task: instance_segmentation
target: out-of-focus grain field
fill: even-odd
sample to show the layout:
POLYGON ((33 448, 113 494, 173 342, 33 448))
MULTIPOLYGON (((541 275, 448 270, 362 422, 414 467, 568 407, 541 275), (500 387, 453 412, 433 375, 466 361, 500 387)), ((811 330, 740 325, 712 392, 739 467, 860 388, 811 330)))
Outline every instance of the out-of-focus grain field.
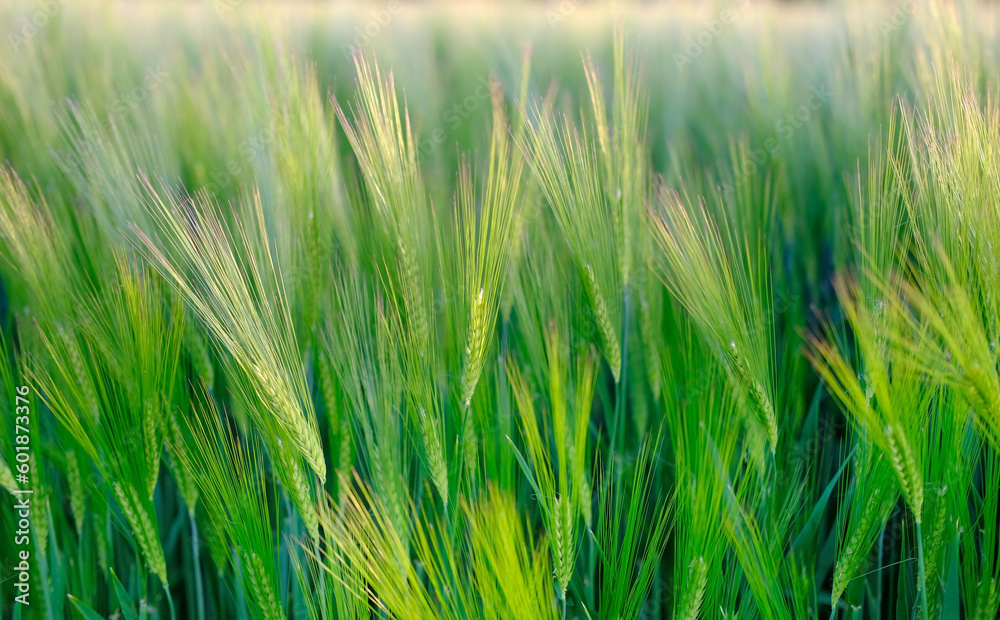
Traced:
POLYGON ((996 347, 1000 333, 1000 161, 996 11, 987 6, 919 0, 892 4, 419 2, 331 3, 18 0, 0 5, 0 403, 0 615, 16 618, 727 618, 996 618, 1000 607, 1000 378, 996 347))

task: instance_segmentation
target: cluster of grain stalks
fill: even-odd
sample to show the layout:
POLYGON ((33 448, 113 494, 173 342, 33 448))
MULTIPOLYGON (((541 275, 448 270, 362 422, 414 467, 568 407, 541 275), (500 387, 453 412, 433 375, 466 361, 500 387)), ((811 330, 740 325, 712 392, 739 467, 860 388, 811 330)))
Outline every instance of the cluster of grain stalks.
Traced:
POLYGON ((17 618, 600 619, 653 618, 996 618, 1000 612, 1000 145, 1000 84, 991 8, 928 3, 895 7, 745 6, 716 13, 685 5, 527 4, 359 6, 228 2, 185 6, 109 0, 37 9, 30 1, 0 7, 14 49, 0 56, 0 395, 0 616, 17 618), (366 31, 365 48, 343 54, 366 31))

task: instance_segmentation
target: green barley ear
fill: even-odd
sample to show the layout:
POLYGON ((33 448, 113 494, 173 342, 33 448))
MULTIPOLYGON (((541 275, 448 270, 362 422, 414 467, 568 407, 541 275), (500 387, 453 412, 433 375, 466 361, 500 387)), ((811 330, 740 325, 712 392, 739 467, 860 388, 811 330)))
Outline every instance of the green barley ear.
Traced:
POLYGON ((836 285, 840 302, 846 317, 854 332, 859 360, 863 365, 859 374, 845 359, 842 352, 844 347, 831 327, 826 328, 827 342, 811 335, 806 354, 854 423, 865 430, 873 441, 886 456, 896 475, 902 496, 913 511, 915 520, 919 524, 922 517, 924 487, 922 458, 928 404, 934 396, 935 389, 926 385, 904 358, 904 352, 894 348, 886 349, 883 345, 886 324, 891 333, 897 333, 907 311, 898 300, 872 302, 861 298, 857 285, 838 281, 836 285))
POLYGON ((491 488, 485 500, 465 507, 469 526, 470 565, 476 593, 481 597, 486 618, 530 618, 538 620, 556 620, 557 612, 551 596, 550 568, 547 551, 532 541, 531 531, 518 510, 513 497, 491 488))
POLYGON ((3 242, 0 251, 0 269, 6 286, 10 287, 10 299, 21 299, 31 304, 30 313, 44 321, 59 319, 72 310, 72 295, 52 295, 52 291, 76 292, 78 279, 71 258, 71 252, 59 221, 55 221, 48 206, 43 202, 36 203, 19 177, 5 166, 0 166, 0 238, 3 242))
POLYGON ((217 574, 220 578, 225 574, 226 570, 230 563, 232 556, 226 532, 221 528, 213 524, 209 517, 205 527, 200 528, 204 535, 209 549, 209 554, 213 564, 215 565, 217 574))
MULTIPOLYGON (((511 441, 523 473, 534 491, 541 511, 553 560, 554 575, 560 597, 565 600, 567 589, 575 567, 578 550, 578 522, 582 511, 578 505, 579 499, 570 477, 566 453, 569 437, 566 433, 566 416, 564 396, 560 395, 563 367, 558 364, 559 355, 552 355, 549 371, 553 382, 550 386, 553 394, 553 411, 556 450, 556 463, 551 459, 547 445, 548 439, 542 437, 531 390, 524 376, 515 362, 508 360, 507 373, 518 410, 522 437, 528 454, 526 460, 511 441)), ((553 354, 558 347, 557 329, 550 332, 548 347, 553 354)))
POLYGON ((83 477, 81 472, 79 460, 75 451, 71 449, 66 452, 66 476, 70 491, 70 504, 74 525, 77 531, 78 535, 82 535, 86 510, 86 497, 83 482, 83 477))
POLYGON ((141 495, 145 490, 139 491, 134 486, 114 482, 111 486, 113 495, 133 532, 137 544, 141 553, 148 563, 150 571, 159 577, 162 583, 167 587, 166 561, 158 537, 154 510, 151 502, 141 495))
POLYGON ((478 214, 471 176, 465 167, 459 175, 457 196, 458 230, 462 231, 460 256, 464 257, 464 280, 466 299, 470 300, 469 315, 460 392, 461 401, 465 409, 469 406, 486 359, 496 317, 514 236, 524 158, 514 148, 503 105, 503 94, 498 83, 492 82, 491 87, 493 103, 493 125, 488 172, 478 214))
MULTIPOLYGON (((110 483, 113 496, 118 503, 133 533, 136 542, 151 571, 167 586, 166 562, 158 537, 156 518, 149 492, 151 476, 147 445, 149 438, 142 432, 145 410, 137 407, 117 382, 100 383, 97 395, 101 416, 99 425, 93 420, 79 417, 80 405, 79 392, 70 387, 79 369, 69 369, 60 359, 65 350, 53 341, 44 340, 47 352, 51 357, 50 368, 30 368, 29 373, 51 411, 94 462, 103 478, 110 483)), ((104 375, 107 361, 88 357, 88 373, 104 375)))
MULTIPOLYGON (((335 101, 338 117, 355 156, 363 178, 367 204, 371 207, 377 229, 373 237, 382 243, 381 251, 390 253, 385 281, 390 293, 387 304, 399 318, 399 325, 390 317, 391 333, 401 350, 408 409, 423 438, 425 460, 437 490, 445 505, 449 501, 445 432, 445 413, 436 378, 440 371, 433 287, 435 242, 438 232, 434 213, 430 206, 418 162, 417 144, 405 106, 401 113, 392 73, 383 78, 378 66, 359 55, 354 58, 358 76, 357 104, 346 109, 335 101)), ((464 431, 471 432, 471 417, 466 414, 464 431)), ((374 411, 377 416, 389 415, 388 411, 374 411)), ((402 515, 401 505, 397 500, 395 510, 402 515)))
POLYGON ((573 278, 560 289, 551 286, 562 266, 572 270, 572 258, 546 250, 550 237, 546 222, 537 222, 527 233, 535 234, 521 259, 513 289, 518 351, 505 356, 505 376, 513 393, 526 454, 515 451, 521 470, 535 488, 553 555, 553 563, 560 587, 568 583, 575 568, 580 518, 589 526, 593 519, 591 482, 588 478, 593 456, 587 456, 592 408, 600 362, 596 349, 575 340, 574 322, 579 317, 570 304, 575 292, 582 292, 582 285, 573 278), (538 418, 535 402, 536 391, 540 391, 544 414, 538 418))
POLYGON ((983 325, 979 317, 978 296, 962 284, 949 259, 942 251, 938 258, 945 282, 928 279, 920 284, 906 283, 902 285, 905 300, 916 310, 916 315, 906 317, 911 332, 922 334, 920 338, 905 337, 892 339, 891 344, 907 353, 907 362, 963 395, 972 406, 974 420, 978 429, 993 446, 1000 446, 1000 375, 994 369, 996 362, 996 336, 989 333, 997 328, 983 325), (928 338, 927 328, 937 338, 928 338))
POLYGON ((906 190, 900 163, 893 153, 903 147, 901 143, 904 138, 898 128, 898 115, 894 108, 886 134, 886 146, 880 144, 869 149, 869 160, 866 179, 859 172, 857 190, 851 194, 851 235, 848 236, 862 294, 867 299, 876 300, 885 294, 880 280, 899 267, 903 258, 902 254, 911 244, 913 230, 907 221, 906 190))
MULTIPOLYGON (((353 456, 353 427, 350 412, 344 405, 343 390, 335 373, 331 355, 325 345, 325 341, 321 339, 322 347, 317 350, 317 369, 320 389, 326 410, 331 458, 337 475, 334 482, 339 483, 340 479, 349 475, 354 463, 353 456)), ((335 492, 333 497, 339 497, 339 492, 335 492)))
POLYGON ((177 410, 171 407, 165 414, 165 429, 167 449, 167 461, 189 513, 194 516, 198 498, 198 492, 195 473, 185 465, 191 459, 185 459, 178 456, 185 448, 185 439, 177 410))
POLYGON ((318 517, 316 512, 313 487, 307 476, 307 471, 303 465, 299 454, 291 447, 278 440, 269 452, 272 456, 272 463, 282 484, 303 521, 307 532, 312 540, 319 540, 319 535, 318 517))
POLYGON ((115 253, 114 258, 117 270, 117 278, 102 296, 90 300, 83 334, 105 359, 124 387, 126 398, 138 417, 137 427, 143 435, 146 493, 151 501, 158 476, 161 453, 165 443, 164 426, 165 407, 169 406, 170 396, 174 388, 183 332, 183 312, 178 298, 170 294, 157 279, 157 274, 141 263, 131 264, 134 257, 115 253))
MULTIPOLYGON (((434 372, 435 358, 434 351, 425 351, 416 339, 418 335, 414 330, 404 326, 398 308, 388 307, 381 315, 385 320, 379 333, 389 338, 391 348, 400 352, 402 371, 401 379, 405 385, 407 411, 422 440, 422 461, 444 506, 447 507, 450 499, 448 473, 445 407, 434 372)), ((354 307, 353 314, 346 314, 351 317, 359 317, 358 312, 375 312, 371 307, 344 306, 342 297, 341 308, 354 307)), ((471 415, 464 415, 463 431, 471 428, 471 415)), ((359 290, 364 294, 371 295, 363 285, 359 290)), ((339 289, 343 295, 347 289, 339 289)), ((466 443, 466 452, 471 447, 466 443)))
POLYGON ((431 345, 433 327, 430 288, 432 251, 431 242, 435 235, 432 225, 433 220, 418 162, 417 143, 411 129, 409 116, 405 109, 401 115, 392 72, 384 80, 377 64, 371 64, 359 54, 354 60, 358 76, 358 99, 356 108, 351 106, 346 110, 335 100, 338 118, 355 155, 364 180, 367 201, 373 209, 385 240, 396 253, 398 288, 405 305, 406 321, 421 352, 427 356, 431 345), (348 118, 347 111, 352 112, 353 122, 348 118))
POLYGON ((573 396, 573 412, 571 444, 572 450, 569 461, 572 479, 585 525, 589 528, 592 524, 592 483, 588 478, 593 456, 588 459, 587 448, 590 431, 591 413, 600 360, 596 348, 591 345, 576 355, 575 390, 573 396))
MULTIPOLYGON (((247 378, 254 392, 267 406, 267 413, 277 421, 281 436, 299 452, 321 480, 325 480, 326 470, 312 397, 308 388, 302 356, 299 351, 281 273, 276 267, 259 198, 245 209, 247 223, 230 227, 219 218, 208 196, 202 193, 186 204, 171 196, 161 197, 146 179, 144 201, 160 233, 155 238, 133 226, 138 245, 167 282, 175 288, 247 378)), ((254 407, 249 410, 259 427, 264 428, 263 412, 254 407)))
MULTIPOLYGON (((845 348, 837 340, 834 330, 826 326, 827 343, 811 335, 806 355, 854 423, 865 430, 887 459, 895 475, 901 495, 913 513, 916 532, 920 606, 927 613, 927 592, 922 524, 925 494, 925 473, 928 462, 929 435, 927 426, 932 406, 941 396, 943 390, 940 385, 925 382, 925 374, 915 367, 913 351, 904 346, 884 347, 885 333, 890 333, 892 343, 905 341, 912 336, 907 328, 914 322, 912 312, 899 297, 892 297, 890 286, 882 285, 885 301, 862 299, 857 286, 837 281, 838 298, 855 336, 860 372, 846 362, 841 351, 845 348)), ((926 328, 915 332, 918 339, 927 333, 926 328)))
MULTIPOLYGON (((635 462, 631 480, 602 485, 602 491, 596 538, 599 544, 602 568, 600 619, 634 618, 639 616, 665 549, 672 524, 671 500, 653 497, 653 475, 660 439, 658 435, 643 442, 635 462)), ((613 476, 613 464, 606 475, 613 476)))
POLYGON ((974 420, 968 414, 968 402, 952 390, 944 390, 930 403, 926 429, 927 443, 924 474, 928 490, 924 508, 924 522, 928 524, 923 541, 928 608, 933 614, 936 607, 949 605, 952 587, 946 584, 950 577, 958 578, 960 538, 973 528, 967 499, 975 492, 984 442, 982 437, 976 433, 974 420))
POLYGON ((996 371, 996 344, 1000 335, 1000 323, 997 319, 1000 302, 995 286, 1000 270, 994 258, 1000 239, 1000 214, 989 206, 1000 193, 995 164, 1000 153, 992 136, 1000 129, 997 100, 982 97, 957 67, 955 71, 928 70, 925 76, 930 97, 927 114, 903 116, 907 147, 890 159, 895 166, 909 173, 899 186, 912 232, 912 245, 906 248, 915 276, 903 286, 906 301, 915 311, 907 327, 922 337, 895 339, 892 344, 907 349, 919 368, 970 400, 977 426, 994 448, 1000 444, 1000 379, 996 371))
POLYGON ((654 403, 659 403, 663 391, 670 388, 663 384, 662 351, 665 347, 662 341, 665 291, 655 272, 656 258, 655 242, 648 226, 640 226, 639 234, 640 242, 640 259, 636 265, 637 333, 642 345, 640 349, 643 353, 647 380, 651 389, 654 403))
POLYGON ((95 546, 97 550, 98 564, 102 570, 108 570, 111 565, 110 561, 114 556, 114 551, 113 538, 111 535, 111 514, 112 508, 109 504, 105 503, 97 513, 95 518, 92 523, 95 540, 95 546))
POLYGON ((254 388, 253 379, 234 365, 226 364, 226 375, 231 381, 230 397, 234 407, 246 413, 257 422, 262 442, 274 472, 302 520, 311 539, 315 541, 319 541, 318 519, 313 478, 308 475, 309 470, 305 468, 300 454, 288 440, 275 417, 268 414, 268 402, 262 401, 254 388))
MULTIPOLYGON (((324 342, 335 373, 346 397, 345 410, 358 432, 359 452, 363 450, 372 485, 387 509, 399 536, 405 541, 407 534, 407 488, 408 462, 401 416, 404 381, 398 349, 394 340, 394 313, 357 272, 346 272, 335 279, 333 312, 327 320, 324 342)), ((439 491, 447 492, 447 476, 436 472, 443 471, 443 445, 432 443, 443 429, 433 428, 428 429, 425 458, 439 491)))
POLYGON ((536 104, 537 123, 526 128, 526 149, 530 154, 529 162, 535 178, 550 205, 582 279, 600 339, 601 349, 617 382, 621 374, 622 346, 620 334, 622 329, 624 278, 621 265, 622 223, 602 188, 602 177, 597 146, 585 127, 579 129, 566 117, 558 119, 548 103, 539 108, 536 104))
POLYGON ((321 501, 319 511, 325 534, 323 547, 314 546, 312 541, 301 542, 303 554, 291 554, 293 567, 302 591, 310 594, 303 596, 309 620, 326 620, 332 618, 347 620, 367 620, 370 616, 367 599, 364 595, 364 581, 361 571, 349 563, 337 560, 335 530, 329 525, 337 522, 337 518, 333 513, 336 505, 329 501, 321 501))
POLYGON ((184 347, 191 365, 193 373, 206 387, 211 388, 215 385, 215 371, 209 347, 210 343, 201 332, 196 319, 192 314, 188 313, 184 325, 184 347))
POLYGON ((886 455, 880 452, 861 432, 857 436, 860 449, 855 459, 855 474, 852 488, 847 500, 842 504, 838 520, 840 532, 831 592, 832 606, 836 606, 851 580, 858 577, 858 571, 864 567, 871 549, 880 533, 884 529, 899 496, 894 480, 895 475, 886 455))
POLYGON ((661 186, 656 194, 657 210, 650 215, 650 226, 660 251, 660 274, 668 288, 692 318, 729 374, 735 389, 742 395, 753 418, 763 429, 772 453, 776 450, 778 439, 778 416, 774 372, 774 324, 770 309, 769 271, 764 260, 750 261, 751 252, 744 252, 748 236, 733 230, 725 216, 719 221, 711 215, 705 202, 700 199, 696 205, 661 186))
POLYGON ((635 276, 636 249, 633 244, 637 238, 647 197, 648 179, 647 160, 648 156, 647 131, 649 99, 637 54, 626 46, 623 23, 619 22, 615 25, 613 48, 613 78, 612 119, 608 121, 604 94, 596 64, 589 56, 584 64, 594 116, 597 144, 602 166, 603 182, 615 223, 616 233, 619 237, 618 258, 624 286, 630 286, 635 276))
POLYGON ((324 563, 329 567, 335 565, 346 566, 358 571, 362 577, 364 590, 355 594, 373 607, 393 617, 421 619, 429 619, 441 617, 432 595, 428 590, 410 559, 410 541, 412 527, 409 521, 403 524, 404 531, 398 531, 393 507, 387 505, 382 495, 374 493, 360 479, 340 481, 344 499, 340 513, 322 510, 321 517, 324 530, 331 533, 329 543, 323 555, 324 563))
POLYGON ((255 178, 261 187, 267 187, 265 205, 271 228, 282 241, 283 254, 279 260, 285 275, 297 336, 303 349, 310 348, 320 320, 320 312, 329 285, 330 258, 337 253, 349 264, 356 264, 364 237, 356 227, 358 218, 347 199, 338 144, 335 113, 324 93, 320 77, 311 62, 278 54, 263 60, 264 67, 247 67, 239 70, 253 76, 250 80, 260 83, 261 69, 274 71, 274 78, 260 85, 251 86, 245 96, 254 104, 267 104, 262 113, 270 114, 276 126, 274 139, 264 157, 260 157, 254 168, 255 178))
POLYGON ((526 149, 530 154, 529 164, 554 213, 581 275, 600 338, 601 348, 617 383, 621 376, 623 312, 626 289, 633 279, 634 245, 646 192, 646 142, 647 96, 641 87, 638 66, 625 50, 623 29, 615 33, 614 60, 614 91, 611 123, 607 117, 604 95, 594 62, 588 60, 585 65, 594 116, 594 136, 584 126, 578 129, 567 116, 558 120, 549 103, 534 107, 538 123, 527 127, 526 149))
POLYGON ((226 540, 230 541, 240 564, 241 586, 262 618, 277 620, 286 617, 282 609, 275 550, 275 537, 272 527, 272 516, 259 444, 254 438, 242 438, 228 425, 209 394, 196 394, 195 413, 190 419, 190 434, 184 434, 184 449, 177 452, 177 456, 189 470, 200 472, 196 479, 201 500, 211 522, 210 536, 222 538, 212 543, 213 557, 221 571, 220 557, 226 540))
POLYGON ((674 574, 677 586, 684 595, 674 599, 674 617, 690 620, 698 618, 704 605, 710 605, 714 595, 718 597, 726 545, 725 532, 721 520, 711 518, 724 512, 727 502, 726 487, 730 479, 718 476, 720 465, 728 473, 738 459, 741 428, 732 422, 739 417, 739 405, 726 382, 725 369, 699 337, 697 329, 677 307, 667 316, 673 320, 668 332, 674 334, 677 347, 663 348, 661 361, 664 409, 674 455, 676 482, 675 510, 676 514, 674 574))
POLYGON ((183 316, 175 299, 165 295, 154 274, 131 262, 129 256, 118 254, 113 278, 98 292, 78 305, 79 326, 60 327, 55 335, 42 334, 45 356, 30 372, 51 410, 111 485, 112 492, 134 532, 137 543, 150 568, 166 586, 167 572, 152 502, 163 445, 162 417, 165 395, 167 402, 175 381, 176 362, 179 356, 183 316))

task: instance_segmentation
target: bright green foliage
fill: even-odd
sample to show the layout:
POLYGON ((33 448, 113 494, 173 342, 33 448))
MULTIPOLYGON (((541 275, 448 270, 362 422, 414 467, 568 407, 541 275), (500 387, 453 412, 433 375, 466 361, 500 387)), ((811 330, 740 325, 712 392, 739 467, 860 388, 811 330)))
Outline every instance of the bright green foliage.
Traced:
MULTIPOLYGON (((337 324, 330 323, 327 328, 329 339, 328 346, 339 381, 347 397, 347 409, 358 428, 358 440, 363 446, 372 485, 389 514, 396 533, 404 543, 407 539, 408 506, 405 485, 409 463, 402 440, 404 431, 400 413, 402 401, 402 375, 397 351, 393 344, 388 309, 357 274, 345 274, 336 288, 335 316, 341 317, 337 324)), ((435 463, 433 452, 428 451, 428 469, 435 484, 448 482, 437 477, 444 468, 444 463, 435 463)), ((437 429, 431 428, 425 436, 433 440, 439 437, 437 429)))
POLYGON ((659 447, 658 440, 642 446, 637 456, 630 485, 620 483, 607 485, 600 501, 605 510, 599 515, 597 533, 600 544, 603 575, 599 603, 600 617, 609 619, 637 617, 646 598, 667 543, 671 522, 670 507, 661 501, 650 502, 652 475, 655 468, 653 459, 659 447))
POLYGON ((515 150, 504 115, 502 97, 496 84, 493 94, 493 125, 488 174, 481 202, 482 211, 477 214, 477 203, 470 171, 464 167, 460 170, 457 185, 457 230, 462 230, 461 256, 465 266, 465 298, 470 301, 468 327, 460 392, 461 402, 468 408, 482 371, 491 337, 514 234, 524 160, 515 150))
POLYGON ((179 358, 182 312, 152 272, 132 266, 124 255, 117 257, 115 277, 102 287, 102 292, 80 302, 75 326, 59 326, 53 335, 41 335, 53 371, 33 371, 54 415, 75 439, 111 486, 112 494, 135 535, 135 540, 152 572, 167 585, 167 573, 153 503, 164 440, 164 407, 170 402, 176 365, 179 358))
POLYGON ((573 436, 569 433, 572 425, 574 435, 581 432, 579 423, 570 425, 569 410, 577 416, 588 411, 596 375, 596 361, 592 355, 589 360, 577 364, 576 373, 572 378, 573 392, 569 392, 566 383, 567 362, 556 324, 551 324, 545 333, 547 359, 549 408, 545 418, 551 417, 551 425, 555 455, 550 455, 547 447, 548 439, 541 432, 532 393, 522 373, 513 363, 508 365, 507 372, 520 416, 520 427, 527 451, 527 458, 517 453, 518 460, 539 502, 550 543, 556 579, 560 593, 564 597, 575 566, 577 555, 578 526, 581 516, 589 516, 590 494, 585 482, 580 482, 579 475, 574 476, 569 455, 574 446, 573 436), (573 400, 569 400, 569 393, 573 394, 573 400))
POLYGON ((676 468, 676 514, 674 564, 680 591, 683 595, 674 599, 674 615, 679 618, 697 618, 705 599, 712 596, 711 588, 721 581, 725 543, 723 524, 715 515, 721 515, 728 501, 724 485, 710 483, 718 473, 720 465, 727 469, 734 461, 739 438, 739 426, 732 422, 738 415, 732 396, 725 389, 725 378, 720 367, 705 356, 708 352, 688 325, 682 323, 676 327, 677 342, 684 344, 661 364, 665 371, 663 384, 671 387, 664 395, 666 402, 676 468))
POLYGON ((661 252, 663 277, 668 287, 697 323, 726 367, 736 388, 745 398, 755 421, 764 429, 772 452, 777 449, 778 431, 773 374, 773 335, 768 318, 768 301, 761 293, 769 294, 770 289, 760 265, 745 264, 743 260, 751 254, 744 248, 748 240, 732 229, 727 221, 716 222, 704 203, 689 207, 678 193, 662 189, 656 194, 659 211, 652 225, 661 252))
POLYGON ((869 552, 886 526, 890 513, 897 503, 899 493, 892 481, 894 474, 887 456, 874 448, 869 441, 861 439, 862 451, 854 458, 855 473, 853 487, 849 500, 844 502, 839 518, 842 530, 838 543, 838 556, 833 578, 831 594, 834 606, 839 601, 848 585, 866 563, 869 552))
POLYGON ((203 503, 213 526, 231 546, 231 561, 237 574, 241 576, 243 590, 254 602, 260 616, 269 620, 284 617, 280 600, 277 569, 273 561, 276 538, 271 525, 273 508, 269 503, 259 444, 254 438, 243 438, 228 427, 207 393, 196 407, 196 412, 190 421, 192 439, 179 451, 187 467, 199 472, 197 480, 203 503))
POLYGON ((622 328, 624 296, 633 258, 630 250, 644 193, 645 109, 639 74, 625 57, 624 43, 620 32, 616 37, 613 112, 613 126, 608 127, 603 90, 593 62, 585 64, 594 114, 594 128, 576 126, 570 115, 558 116, 549 100, 533 108, 537 123, 529 126, 527 139, 531 166, 565 238, 581 276, 605 357, 617 382, 620 378, 622 362, 622 328))
MULTIPOLYGON (((321 480, 326 478, 326 466, 319 440, 312 400, 307 391, 302 363, 280 274, 273 261, 259 201, 247 206, 243 212, 250 223, 232 230, 213 213, 213 206, 205 196, 193 203, 183 203, 173 197, 163 198, 146 182, 147 207, 166 240, 162 248, 144 232, 135 230, 149 259, 195 311, 233 360, 252 391, 260 400, 280 433, 277 438, 286 440, 300 452, 321 480)), ((256 415, 251 413, 262 427, 268 423, 263 412, 256 415)))
POLYGON ((8 507, 30 489, 30 519, 0 509, 0 533, 31 526, 28 543, 0 538, 0 616, 16 618, 572 619, 996 618, 1000 605, 1000 209, 1000 48, 991 7, 919 3, 879 6, 663 3, 382 3, 252 3, 16 2, 0 4, 0 233, 0 493, 8 507), (22 579, 12 559, 30 551, 31 606, 12 603, 22 579))

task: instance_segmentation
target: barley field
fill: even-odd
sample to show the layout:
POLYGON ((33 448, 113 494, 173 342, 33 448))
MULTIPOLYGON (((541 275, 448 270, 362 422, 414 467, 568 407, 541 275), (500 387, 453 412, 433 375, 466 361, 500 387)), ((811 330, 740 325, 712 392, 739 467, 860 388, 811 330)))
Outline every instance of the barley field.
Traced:
POLYGON ((0 9, 0 294, 0 617, 12 618, 448 619, 997 619, 1000 614, 1000 48, 996 10, 986 4, 925 0, 873 3, 663 2, 259 2, 252 0, 9 0, 0 9))

